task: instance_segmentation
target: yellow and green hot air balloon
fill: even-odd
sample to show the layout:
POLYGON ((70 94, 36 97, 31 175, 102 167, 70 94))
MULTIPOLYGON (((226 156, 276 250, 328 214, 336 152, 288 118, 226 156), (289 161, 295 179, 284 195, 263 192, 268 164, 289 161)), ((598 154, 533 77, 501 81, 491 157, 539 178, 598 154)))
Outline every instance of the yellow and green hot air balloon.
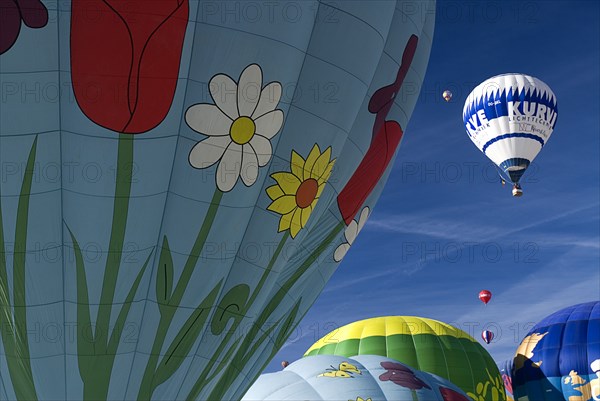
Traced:
POLYGON ((388 316, 368 319, 354 322, 328 333, 309 348, 304 356, 321 355, 336 355, 349 357, 357 355, 379 355, 395 359, 414 368, 440 376, 451 381, 462 389, 476 401, 505 401, 505 394, 502 379, 495 362, 486 350, 474 339, 463 331, 443 322, 425 318, 408 316, 388 316))

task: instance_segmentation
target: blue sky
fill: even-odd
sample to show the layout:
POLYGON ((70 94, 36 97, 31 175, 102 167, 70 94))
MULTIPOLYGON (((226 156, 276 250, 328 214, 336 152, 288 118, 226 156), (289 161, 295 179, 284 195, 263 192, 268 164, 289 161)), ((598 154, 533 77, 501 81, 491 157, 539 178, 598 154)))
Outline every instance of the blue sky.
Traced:
POLYGON ((496 338, 486 347, 497 362, 511 357, 523 336, 535 323, 552 312, 573 304, 600 299, 600 75, 600 6, 598 2, 537 1, 519 2, 438 1, 433 47, 424 85, 387 185, 366 226, 333 277, 288 342, 269 365, 267 371, 279 370, 281 360, 296 361, 313 342, 336 327, 365 318, 387 315, 411 315, 427 317, 451 323, 478 338, 485 327, 495 332, 496 338), (512 198, 509 185, 502 187, 489 160, 468 139, 461 121, 464 100, 475 85, 496 74, 519 71, 540 78, 552 88, 558 99, 559 117, 551 139, 521 180, 525 194, 521 199, 512 198), (493 291, 493 299, 486 307, 476 297, 481 288, 493 291), (455 95, 452 101, 446 104, 440 94, 448 87, 455 95))

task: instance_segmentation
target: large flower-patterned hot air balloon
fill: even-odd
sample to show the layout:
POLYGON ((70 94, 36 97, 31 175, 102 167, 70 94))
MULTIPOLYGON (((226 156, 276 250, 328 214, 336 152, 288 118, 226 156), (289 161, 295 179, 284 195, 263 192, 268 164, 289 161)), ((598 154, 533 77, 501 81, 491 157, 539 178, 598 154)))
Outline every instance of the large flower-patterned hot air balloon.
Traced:
POLYGON ((316 298, 357 233, 363 210, 374 206, 416 102, 429 57, 435 16, 433 1, 420 3, 421 12, 412 15, 396 1, 376 3, 344 2, 333 5, 317 1, 259 3, 184 0, 144 1, 87 0, 79 1, 0 0, 0 76, 3 100, 0 106, 0 156, 4 172, 0 187, 0 400, 151 400, 236 399, 241 395, 277 351, 316 298))
POLYGON ((327 355, 318 355, 300 359, 279 372, 261 375, 244 396, 242 401, 320 401, 331 400, 366 401, 370 400, 409 401, 471 401, 465 393, 454 384, 438 376, 417 370, 390 358, 372 355, 360 355, 350 358, 327 355))
POLYGON ((365 355, 380 355, 395 359, 416 369, 435 374, 449 380, 458 386, 476 401, 497 401, 505 399, 503 384, 497 366, 487 351, 474 339, 463 331, 445 323, 431 319, 408 316, 390 316, 361 320, 341 327, 324 336, 307 350, 305 357, 316 355, 338 355, 342 356, 365 355))
POLYGON ((512 384, 515 400, 520 401, 528 400, 551 401, 596 401, 600 399, 600 300, 571 306, 558 311, 544 318, 529 331, 518 348, 513 361, 513 371, 512 384))
POLYGON ((488 79, 476 87, 466 99, 463 111, 463 120, 468 135, 478 149, 497 165, 503 178, 513 183, 513 196, 521 196, 523 192, 519 184, 520 179, 530 164, 545 145, 553 132, 557 119, 557 100, 550 87, 537 78, 522 74, 503 74, 488 79))

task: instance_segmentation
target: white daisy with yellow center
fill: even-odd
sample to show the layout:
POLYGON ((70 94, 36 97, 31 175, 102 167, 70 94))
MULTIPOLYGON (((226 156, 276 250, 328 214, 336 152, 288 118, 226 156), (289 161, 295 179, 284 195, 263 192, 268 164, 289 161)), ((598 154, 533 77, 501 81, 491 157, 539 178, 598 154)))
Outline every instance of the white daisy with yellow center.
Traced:
POLYGON ((315 143, 306 160, 296 152, 292 150, 291 167, 291 172, 276 172, 270 176, 278 183, 266 189, 268 195, 273 202, 266 208, 281 215, 278 232, 289 230, 291 237, 295 238, 301 229, 305 227, 319 199, 332 172, 335 159, 331 160, 331 146, 321 153, 319 146, 315 143))
POLYGON ((283 124, 284 113, 277 106, 281 98, 282 88, 280 82, 271 82, 262 88, 262 71, 256 63, 245 68, 241 74, 238 83, 225 74, 216 75, 210 81, 209 88, 214 104, 197 104, 188 108, 185 117, 187 124, 195 131, 208 136, 208 138, 196 144, 189 153, 189 162, 195 168, 201 169, 210 167, 219 161, 216 173, 216 185, 222 192, 231 191, 240 177, 246 186, 252 186, 258 177, 259 167, 265 166, 272 158, 272 148, 270 140, 279 132, 283 124))

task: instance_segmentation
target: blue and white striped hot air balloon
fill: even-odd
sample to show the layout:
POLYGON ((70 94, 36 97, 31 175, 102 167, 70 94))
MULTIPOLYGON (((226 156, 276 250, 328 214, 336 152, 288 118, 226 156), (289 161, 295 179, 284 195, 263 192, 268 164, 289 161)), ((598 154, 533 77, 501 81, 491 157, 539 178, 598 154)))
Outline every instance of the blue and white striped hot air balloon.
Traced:
POLYGON ((550 88, 541 80, 527 75, 510 73, 496 76, 483 82, 472 91, 466 100, 463 111, 463 120, 469 137, 481 151, 499 167, 505 177, 513 183, 513 196, 521 196, 522 192, 519 182, 524 172, 546 143, 552 133, 556 123, 558 110, 556 97, 550 88))

